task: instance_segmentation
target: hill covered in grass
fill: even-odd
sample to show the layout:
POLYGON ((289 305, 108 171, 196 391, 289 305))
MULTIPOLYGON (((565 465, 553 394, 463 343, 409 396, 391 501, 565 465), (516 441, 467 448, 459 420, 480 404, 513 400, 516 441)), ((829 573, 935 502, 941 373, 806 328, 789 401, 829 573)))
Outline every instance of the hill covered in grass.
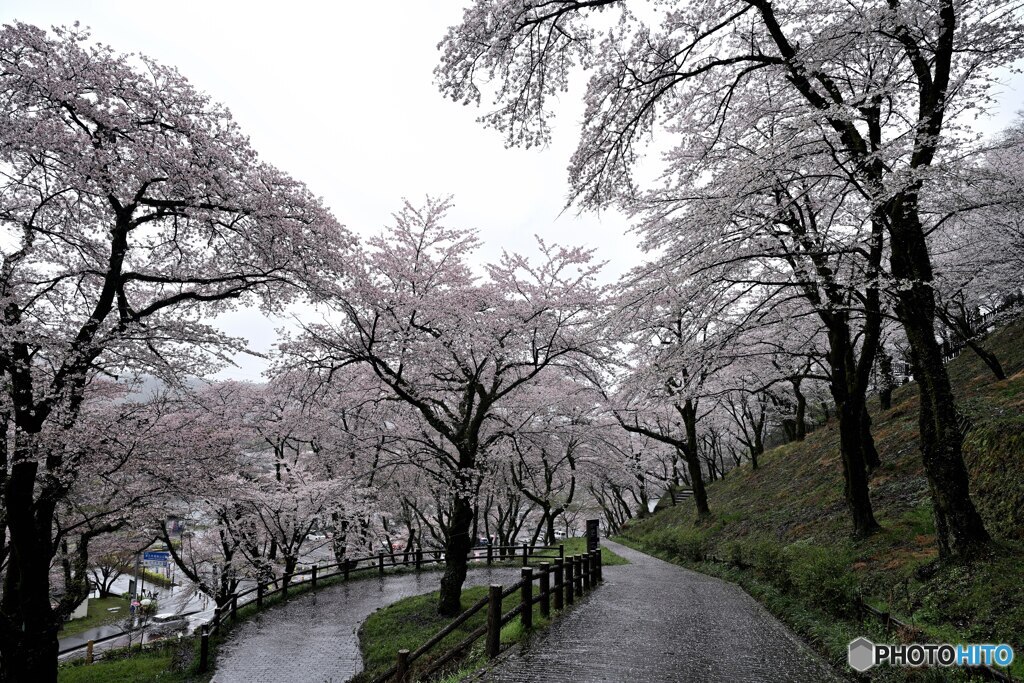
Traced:
MULTIPOLYGON (((697 569, 737 581, 845 671, 846 644, 858 635, 873 635, 878 643, 900 638, 915 642, 1009 642, 1019 654, 1012 673, 1024 675, 1024 321, 1018 321, 992 334, 984 345, 998 355, 1009 379, 997 382, 983 362, 968 350, 947 366, 958 395, 958 407, 969 422, 964 453, 971 477, 972 495, 995 542, 991 554, 970 565, 939 564, 930 501, 918 446, 918 395, 915 383, 895 391, 891 410, 881 411, 876 400, 871 405, 874 438, 883 464, 871 477, 872 502, 882 531, 865 540, 853 540, 844 497, 837 423, 827 423, 801 442, 784 445, 764 454, 756 471, 745 465, 708 486, 711 519, 697 521, 692 502, 662 508, 651 517, 633 522, 624 533, 624 541, 697 569), (913 633, 886 634, 879 625, 860 621, 854 604, 857 596, 913 625, 913 633)), ((955 671, 874 669, 871 680, 947 680, 955 671)))

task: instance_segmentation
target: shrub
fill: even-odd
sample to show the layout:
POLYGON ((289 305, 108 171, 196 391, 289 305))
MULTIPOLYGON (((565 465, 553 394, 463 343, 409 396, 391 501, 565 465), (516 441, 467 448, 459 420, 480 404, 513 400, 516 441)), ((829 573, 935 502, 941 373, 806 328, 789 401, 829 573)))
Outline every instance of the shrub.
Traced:
POLYGON ((672 532, 668 541, 670 546, 667 550, 682 559, 694 562, 701 562, 706 558, 708 546, 706 535, 698 531, 689 529, 679 528, 672 532))
POLYGON ((856 579, 849 569, 848 556, 835 550, 796 544, 787 549, 789 564, 789 572, 793 586, 799 594, 809 602, 818 606, 827 612, 842 616, 850 615, 854 611, 856 587, 856 579))
POLYGON ((723 550, 726 561, 731 565, 738 568, 744 568, 748 565, 749 559, 745 551, 744 544, 739 541, 732 541, 724 545, 723 550))
POLYGON ((768 540, 763 540, 750 543, 746 549, 748 560, 753 567, 758 576, 772 583, 783 590, 788 590, 792 582, 790 571, 790 560, 779 543, 768 540))
POLYGON ((706 558, 708 545, 706 535, 698 531, 679 527, 664 527, 652 531, 642 536, 639 541, 659 551, 691 562, 701 562, 706 558))

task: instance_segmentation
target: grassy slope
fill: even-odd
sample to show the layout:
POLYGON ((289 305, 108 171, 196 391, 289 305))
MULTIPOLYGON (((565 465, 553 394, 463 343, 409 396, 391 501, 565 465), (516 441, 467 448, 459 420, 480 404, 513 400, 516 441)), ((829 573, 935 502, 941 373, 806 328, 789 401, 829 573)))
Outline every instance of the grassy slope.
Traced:
POLYGON ((119 597, 109 597, 107 598, 93 598, 89 600, 87 616, 67 622, 63 626, 59 634, 60 637, 66 637, 80 633, 88 629, 125 620, 129 613, 129 601, 119 597), (109 612, 108 608, 120 607, 118 612, 109 612))
MULTIPOLYGON (((948 369, 958 394, 958 407, 973 423, 965 441, 965 458, 971 473, 972 495, 998 545, 993 557, 969 567, 945 565, 930 579, 921 581, 914 572, 937 558, 929 497, 918 449, 916 386, 912 384, 896 390, 891 410, 882 412, 872 403, 873 430, 883 465, 871 478, 872 501, 883 532, 856 543, 850 537, 838 451, 837 425, 834 420, 808 436, 805 442, 785 445, 765 454, 757 471, 744 466, 708 487, 713 519, 698 525, 691 504, 670 507, 629 527, 625 539, 687 563, 679 544, 692 544, 695 536, 713 554, 723 558, 748 556, 762 559, 768 570, 780 550, 791 557, 802 549, 823 548, 841 563, 865 599, 915 623, 928 637, 981 642, 1009 642, 1020 653, 1024 649, 1024 436, 1024 320, 995 332, 985 345, 997 353, 1010 379, 998 383, 970 350, 951 362, 948 369)), ((850 619, 847 627, 821 611, 786 580, 774 580, 769 572, 700 563, 700 569, 735 579, 813 640, 832 660, 844 662, 846 635, 866 628, 850 619)), ((1013 670, 1024 672, 1021 656, 1013 670)))
POLYGON ((185 639, 180 642, 168 642, 165 647, 144 652, 120 650, 114 653, 104 653, 104 658, 88 665, 81 659, 60 666, 58 670, 58 683, 203 683, 210 680, 211 674, 195 674, 198 644, 195 639, 185 639))

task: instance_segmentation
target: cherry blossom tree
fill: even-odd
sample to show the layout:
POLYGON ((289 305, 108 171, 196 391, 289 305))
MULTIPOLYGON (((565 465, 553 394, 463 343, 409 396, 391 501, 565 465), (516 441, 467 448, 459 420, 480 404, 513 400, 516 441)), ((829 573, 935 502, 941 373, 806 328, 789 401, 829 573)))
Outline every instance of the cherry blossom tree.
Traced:
POLYGON ((326 375, 357 363, 371 369, 393 397, 413 408, 431 432, 432 466, 449 474, 451 503, 446 542, 446 569, 441 581, 439 612, 445 615, 457 614, 470 548, 481 455, 502 436, 493 426, 495 413, 509 397, 551 365, 566 364, 598 343, 591 334, 600 296, 593 279, 597 270, 588 251, 541 244, 541 260, 533 262, 520 255, 505 254, 499 263, 486 266, 486 279, 473 274, 468 259, 478 244, 474 233, 444 225, 448 201, 429 200, 420 209, 408 204, 394 217, 395 225, 370 241, 358 267, 349 272, 350 284, 340 286, 331 305, 338 318, 337 322, 306 326, 305 336, 287 348, 300 364, 326 375))
MULTIPOLYGON (((995 70, 1022 56, 1024 23, 1019 5, 995 0, 902 1, 822 6, 809 0, 761 0, 697 1, 667 9, 658 3, 635 8, 617 0, 537 2, 475 0, 441 43, 442 61, 436 72, 442 92, 459 102, 480 103, 480 82, 496 82, 496 108, 482 119, 503 131, 511 144, 540 144, 550 139, 551 102, 564 89, 577 66, 592 69, 580 142, 569 168, 572 196, 585 208, 630 203, 638 193, 634 167, 651 132, 670 134, 690 180, 714 171, 703 163, 718 156, 723 126, 763 132, 782 106, 798 131, 814 135, 831 150, 834 176, 849 184, 866 205, 872 234, 885 234, 895 309, 906 331, 921 398, 919 418, 922 456, 932 495, 940 554, 970 557, 990 540, 970 496, 953 393, 935 334, 936 313, 925 204, 947 162, 971 142, 961 123, 990 103, 995 70), (600 18, 601 11, 617 13, 611 21, 600 18)), ((797 147, 783 150, 792 158, 801 154, 797 147)))
POLYGON ((660 440, 623 430, 615 418, 604 413, 594 425, 594 437, 602 456, 593 458, 582 473, 581 479, 587 490, 602 511, 609 534, 616 534, 630 518, 647 516, 652 499, 660 496, 660 490, 671 484, 678 485, 682 482, 679 470, 679 453, 677 448, 660 440))
POLYGON ((59 434, 71 435, 80 415, 87 385, 99 372, 118 376, 129 370, 149 372, 172 382, 188 374, 200 374, 242 344, 203 321, 236 305, 253 302, 280 310, 298 291, 335 272, 351 239, 301 184, 258 159, 226 110, 195 90, 177 71, 144 58, 118 55, 108 47, 89 44, 88 34, 77 29, 54 29, 54 34, 17 22, 0 30, 0 225, 0 300, 4 303, 0 371, 5 389, 0 472, 5 511, 0 537, 9 536, 0 618, 2 677, 12 681, 56 681, 57 632, 65 607, 51 607, 47 572, 58 547, 54 532, 56 512, 82 471, 82 459, 52 444, 59 434))
POLYGON ((1021 224, 1024 213, 1021 190, 1024 179, 1021 164, 1024 147, 1024 124, 1019 122, 996 137, 980 157, 947 182, 947 191, 935 198, 933 211, 939 216, 929 237, 929 247, 935 256, 937 316, 957 346, 967 346, 985 362, 997 380, 1006 379, 1006 373, 997 357, 983 342, 987 333, 998 321, 1020 314, 1019 298, 1024 286, 1024 229, 1021 224))
POLYGON ((700 287, 698 280, 678 281, 669 270, 640 266, 618 293, 613 336, 628 343, 628 351, 619 363, 623 368, 608 377, 603 390, 609 409, 623 429, 664 443, 675 448, 682 454, 698 515, 703 516, 710 514, 700 456, 699 420, 711 411, 704 399, 714 404, 717 391, 713 386, 714 377, 725 367, 728 358, 721 353, 731 340, 734 324, 716 313, 723 310, 715 293, 700 287))
POLYGON ((510 482, 541 512, 530 541, 535 544, 543 533, 543 543, 554 544, 557 520, 576 501, 578 472, 586 468, 595 457, 596 435, 595 422, 601 397, 588 385, 568 374, 552 372, 519 393, 509 411, 503 416, 509 436, 500 444, 506 450, 510 482))
POLYGON ((123 575, 133 571, 137 553, 141 552, 152 543, 154 536, 139 530, 129 528, 101 536, 89 546, 89 572, 91 584, 100 598, 111 597, 114 582, 123 575))

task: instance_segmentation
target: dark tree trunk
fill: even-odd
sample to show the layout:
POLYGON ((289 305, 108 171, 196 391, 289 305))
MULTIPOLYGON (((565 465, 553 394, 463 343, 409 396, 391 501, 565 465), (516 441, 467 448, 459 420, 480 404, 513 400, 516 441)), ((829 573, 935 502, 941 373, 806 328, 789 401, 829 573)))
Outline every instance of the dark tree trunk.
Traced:
POLYGON ((545 535, 545 544, 550 545, 554 545, 556 541, 555 525, 556 515, 550 513, 547 518, 547 523, 545 535))
POLYGON ((839 421, 840 453, 844 479, 844 495, 850 512, 854 536, 861 538, 868 536, 880 528, 873 514, 868 481, 869 456, 873 451, 876 461, 877 456, 871 435, 866 403, 866 387, 858 381, 858 372, 848 328, 843 323, 834 323, 829 329, 829 361, 831 373, 830 389, 833 396, 839 421))
POLYGON ((890 410, 892 406, 892 399, 893 387, 883 387, 879 394, 880 404, 881 409, 884 411, 890 410))
POLYGON ((985 349, 977 342, 973 340, 968 340, 965 344, 982 359, 992 372, 997 380, 1000 381, 1007 379, 1005 372, 995 354, 985 349))
POLYGON ((865 400, 861 401, 862 405, 860 409, 861 437, 860 443, 863 451, 863 457, 869 473, 881 466, 880 458, 872 437, 870 415, 866 403, 866 396, 865 400))
POLYGON ((784 438, 788 444, 797 440, 796 435, 797 430, 796 425, 796 419, 783 419, 781 425, 783 429, 784 438))
POLYGON ((983 348, 978 342, 978 337, 984 333, 984 325, 981 321, 981 316, 975 311, 968 310, 962 303, 947 302, 945 306, 935 305, 936 316, 977 355, 981 358, 993 373, 997 380, 1001 381, 1006 379, 1005 373, 998 359, 995 354, 983 348), (949 309, 956 306, 954 310, 949 309))
POLYGON ((873 515, 868 482, 868 470, 862 440, 862 430, 864 406, 856 401, 842 403, 838 405, 840 440, 840 453, 843 465, 844 483, 844 493, 851 515, 854 535, 858 537, 866 537, 880 528, 873 515))
POLYGON ((884 349, 880 349, 878 353, 878 362, 880 381, 880 389, 879 394, 881 410, 887 410, 891 409, 892 401, 891 403, 892 395, 895 385, 892 362, 892 359, 884 349))
POLYGON ((953 393, 940 348, 935 336, 935 303, 932 288, 933 275, 924 233, 918 217, 916 192, 911 189, 893 206, 891 268, 894 279, 911 284, 896 291, 896 311, 904 327, 910 346, 911 361, 920 392, 919 428, 922 457, 932 496, 940 556, 970 559, 991 541, 969 494, 968 476, 962 455, 962 435, 957 417, 953 393))
POLYGON ((683 417, 686 433, 686 445, 683 452, 690 478, 697 512, 699 517, 705 517, 710 514, 698 451, 698 442, 696 430, 697 414, 697 409, 692 400, 688 398, 679 410, 683 417))
POLYGON ((57 679, 58 634, 59 626, 55 623, 49 626, 43 625, 35 626, 21 634, 7 639, 0 647, 2 658, 0 670, 0 679, 7 683, 56 683, 57 679))
MULTIPOLYGON (((461 592, 467 573, 468 556, 472 548, 472 541, 470 534, 473 522, 473 501, 465 494, 457 492, 454 498, 453 509, 448 529, 445 547, 445 569, 440 584, 438 612, 441 616, 456 617, 461 611, 461 592)), ((467 484, 472 478, 467 469, 460 469, 459 478, 467 484)), ((463 490, 469 490, 467 485, 463 490)))
POLYGON ((806 417, 807 401, 805 396, 801 390, 801 378, 797 378, 792 381, 796 401, 795 416, 795 432, 794 437, 797 442, 804 440, 807 432, 806 417))
POLYGON ((4 494, 4 502, 8 515, 7 521, 11 546, 0 605, 0 618, 5 624, 3 636, 0 640, 0 679, 8 683, 56 683, 57 677, 58 630, 62 621, 51 605, 49 591, 49 567, 53 554, 51 546, 54 505, 44 492, 33 502, 38 464, 29 453, 17 454, 4 494))

